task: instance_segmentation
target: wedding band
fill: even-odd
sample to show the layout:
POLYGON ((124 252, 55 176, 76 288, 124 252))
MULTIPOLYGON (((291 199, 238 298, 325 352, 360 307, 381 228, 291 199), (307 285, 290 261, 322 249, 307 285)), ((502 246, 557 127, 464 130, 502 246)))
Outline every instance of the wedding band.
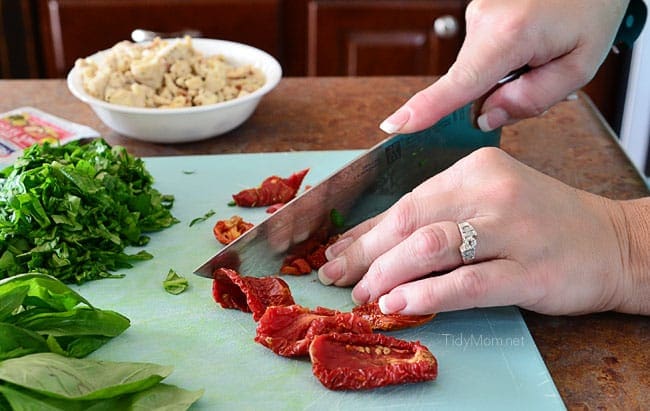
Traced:
POLYGON ((467 222, 461 222, 457 224, 462 237, 462 242, 459 248, 462 260, 464 264, 469 264, 474 260, 476 252, 477 240, 477 233, 473 226, 467 222))

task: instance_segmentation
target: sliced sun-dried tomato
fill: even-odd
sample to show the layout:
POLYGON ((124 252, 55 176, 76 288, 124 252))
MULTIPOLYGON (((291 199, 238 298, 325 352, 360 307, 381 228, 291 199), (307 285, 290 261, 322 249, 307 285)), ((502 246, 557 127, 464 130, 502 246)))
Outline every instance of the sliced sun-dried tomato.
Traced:
POLYGON ((285 203, 277 203, 270 206, 266 209, 266 213, 273 214, 285 205, 285 203))
POLYGON ((332 390, 354 390, 367 389, 397 384, 434 380, 437 375, 437 360, 427 348, 418 342, 410 342, 380 334, 331 333, 315 336, 309 350, 313 373, 323 385, 332 390))
POLYGON ((240 236, 246 231, 253 227, 253 224, 245 221, 239 215, 233 215, 229 220, 218 220, 213 228, 214 237, 221 243, 226 245, 233 241, 240 236))
POLYGON ((316 270, 326 263, 325 250, 339 238, 339 235, 329 236, 327 229, 321 228, 314 233, 306 240, 291 247, 287 255, 283 261, 280 272, 284 274, 300 275, 305 274, 309 274, 312 270, 316 270))
POLYGON ((283 178, 276 176, 272 176, 265 179, 259 187, 246 189, 232 196, 236 204, 243 207, 252 207, 271 206, 278 203, 285 203, 294 198, 303 180, 309 169, 305 169, 291 175, 289 178, 283 178))
POLYGON ((284 274, 293 275, 303 275, 311 273, 312 268, 308 261, 302 258, 294 256, 291 256, 291 258, 285 258, 282 266, 280 269, 280 273, 284 274))
POLYGON ((431 320, 435 317, 435 314, 421 315, 383 314, 381 311, 377 302, 368 302, 368 303, 357 306, 352 310, 353 313, 364 318, 371 323, 373 330, 396 330, 414 327, 421 325, 431 320))
POLYGON ((256 341, 282 356, 292 357, 297 356, 307 356, 309 352, 309 346, 315 336, 326 333, 335 332, 368 333, 372 332, 370 325, 367 321, 349 312, 341 312, 322 307, 318 307, 313 310, 299 305, 277 306, 269 307, 259 321, 257 327, 256 341))
POLYGON ((291 294, 289 287, 285 281, 277 277, 256 277, 240 276, 235 270, 223 268, 219 268, 214 272, 213 291, 213 298, 224 308, 230 308, 252 313, 255 321, 259 320, 269 306, 277 306, 292 305, 295 303, 291 294))

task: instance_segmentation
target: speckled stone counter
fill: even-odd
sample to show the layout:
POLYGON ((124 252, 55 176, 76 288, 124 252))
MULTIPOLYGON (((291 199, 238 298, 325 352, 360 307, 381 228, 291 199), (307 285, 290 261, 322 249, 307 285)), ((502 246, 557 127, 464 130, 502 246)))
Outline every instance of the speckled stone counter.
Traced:
MULTIPOLYGON (((286 78, 261 103, 249 121, 226 135, 191 144, 163 145, 144 143, 122 137, 102 124, 89 107, 78 101, 69 93, 63 80, 0 80, 0 112, 23 106, 33 106, 70 120, 91 126, 103 134, 109 143, 125 145, 132 154, 145 156, 312 150, 367 149, 385 137, 378 129, 378 123, 411 95, 431 82, 434 78, 420 77, 367 78, 286 78)), ((650 317, 606 313, 575 317, 553 317, 524 312, 525 319, 568 409, 592 410, 613 409, 640 410, 650 406, 650 317)), ((578 188, 617 199, 630 199, 648 195, 648 189, 617 143, 610 130, 585 96, 581 94, 578 100, 560 103, 542 117, 524 121, 503 130, 502 148, 526 164, 578 188)))

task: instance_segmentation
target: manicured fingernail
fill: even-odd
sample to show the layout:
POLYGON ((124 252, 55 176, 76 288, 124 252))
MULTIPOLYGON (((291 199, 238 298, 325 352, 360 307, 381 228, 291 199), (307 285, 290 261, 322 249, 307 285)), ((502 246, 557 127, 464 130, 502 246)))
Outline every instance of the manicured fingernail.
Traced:
POLYGON ((339 240, 326 249, 325 254, 326 258, 330 261, 337 257, 339 255, 353 242, 353 237, 346 237, 339 240))
POLYGON ((477 123, 479 127, 482 131, 487 132, 491 131, 507 123, 510 119, 510 117, 506 111, 502 109, 497 107, 498 108, 493 108, 482 114, 477 118, 477 123))
POLYGON ((370 295, 366 283, 362 280, 355 286, 352 292, 352 299, 354 303, 358 305, 364 304, 369 301, 370 295))
POLYGON ((566 100, 569 101, 573 101, 578 99, 578 97, 577 93, 574 92, 567 95, 566 100))
POLYGON ((410 119, 410 114, 408 110, 404 109, 399 109, 380 124, 379 128, 385 132, 385 133, 390 134, 398 132, 406 123, 410 119))
POLYGON ((318 271, 318 277, 322 284, 327 285, 331 285, 342 277, 342 268, 343 262, 339 259, 335 259, 320 267, 318 271))
POLYGON ((378 303, 380 309, 383 314, 390 314, 398 312, 404 309, 407 305, 406 300, 403 295, 401 291, 394 291, 379 298, 378 303))

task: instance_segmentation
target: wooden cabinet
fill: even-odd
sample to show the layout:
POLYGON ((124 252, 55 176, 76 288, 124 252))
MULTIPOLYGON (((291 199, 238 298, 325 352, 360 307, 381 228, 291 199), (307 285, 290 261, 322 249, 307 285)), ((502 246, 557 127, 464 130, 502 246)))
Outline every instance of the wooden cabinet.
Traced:
MULTIPOLYGON (((20 0, 0 1, 0 77, 64 77, 78 57, 84 57, 129 38, 132 30, 138 28, 167 33, 196 29, 205 37, 225 39, 246 43, 264 50, 276 57, 282 66, 284 76, 306 76, 442 75, 453 62, 464 38, 464 10, 469 0, 20 0)), ((616 130, 623 104, 626 64, 627 55, 610 55, 594 80, 584 88, 616 130)))
POLYGON ((87 56, 99 50, 105 49, 122 40, 129 39, 132 31, 137 28, 169 33, 189 30, 198 31, 203 37, 216 38, 246 43, 264 50, 276 56, 281 56, 280 31, 280 0, 117 0, 38 0, 38 11, 43 49, 45 74, 49 77, 62 77, 69 71, 77 58, 87 56))
POLYGON ((335 1, 313 1, 308 4, 308 75, 323 76, 347 75, 352 76, 385 75, 443 75, 452 63, 461 45, 464 34, 463 18, 465 1, 353 1, 339 0, 335 1))

